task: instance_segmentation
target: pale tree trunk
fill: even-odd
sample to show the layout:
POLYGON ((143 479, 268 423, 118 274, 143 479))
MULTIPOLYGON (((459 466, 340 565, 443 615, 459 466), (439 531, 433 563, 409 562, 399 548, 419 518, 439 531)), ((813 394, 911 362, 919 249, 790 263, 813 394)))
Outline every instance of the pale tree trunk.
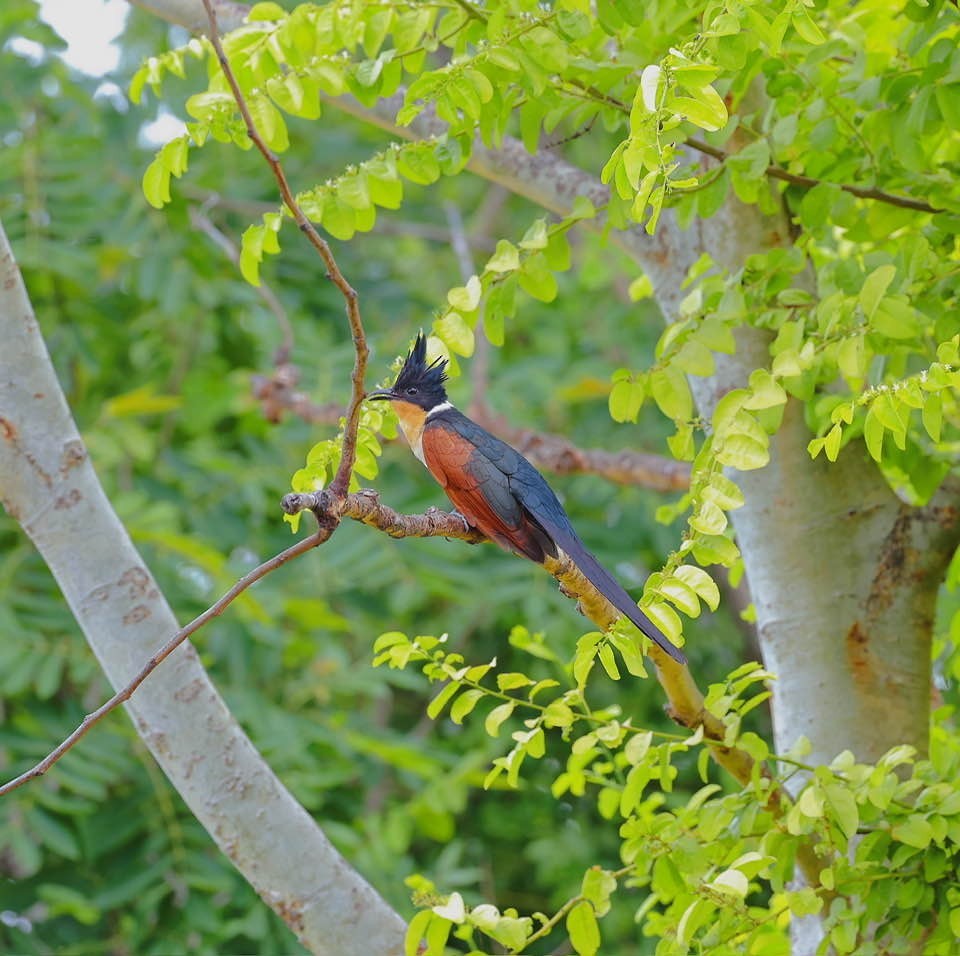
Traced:
MULTIPOLYGON (((175 651, 141 687, 126 706, 136 728, 179 794, 236 867, 312 953, 334 956, 402 953, 403 921, 339 855, 316 824, 279 781, 227 709, 189 643, 175 651)), ((178 623, 103 492, 62 393, 5 234, 0 230, 0 502, 29 536, 48 565, 112 686, 122 688, 178 629, 178 623)))

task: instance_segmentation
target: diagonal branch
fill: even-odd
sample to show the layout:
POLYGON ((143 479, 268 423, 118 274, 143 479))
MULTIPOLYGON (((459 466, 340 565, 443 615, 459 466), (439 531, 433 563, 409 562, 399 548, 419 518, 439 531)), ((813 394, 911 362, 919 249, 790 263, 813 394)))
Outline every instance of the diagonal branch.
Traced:
POLYGON ((257 581, 299 555, 325 542, 332 534, 332 527, 321 529, 265 562, 245 575, 216 602, 181 629, 155 653, 129 682, 96 710, 85 716, 80 725, 52 751, 33 767, 0 786, 0 798, 43 775, 99 722, 129 699, 154 670, 193 634, 215 617, 219 616, 237 597, 257 581))
POLYGON ((245 124, 249 137, 269 165, 276 180, 285 205, 301 230, 316 249, 327 268, 327 276, 336 286, 344 298, 355 351, 355 361, 351 375, 352 393, 346 416, 340 462, 335 476, 330 486, 333 493, 339 496, 346 494, 355 462, 360 409, 365 394, 364 379, 369 352, 360 315, 357 293, 342 274, 329 246, 303 212, 296 200, 277 157, 259 134, 239 84, 226 56, 219 34, 215 0, 201 0, 207 15, 211 42, 245 124))

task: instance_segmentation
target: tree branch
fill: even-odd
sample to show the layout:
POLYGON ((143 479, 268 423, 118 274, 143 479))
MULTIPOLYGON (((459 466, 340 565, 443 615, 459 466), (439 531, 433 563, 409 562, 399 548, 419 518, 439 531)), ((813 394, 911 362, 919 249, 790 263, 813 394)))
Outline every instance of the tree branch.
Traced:
POLYGON ((158 650, 125 686, 97 709, 84 717, 80 725, 52 751, 32 768, 0 786, 0 798, 43 775, 100 721, 128 700, 153 671, 193 634, 215 617, 219 616, 234 600, 254 583, 292 559, 325 542, 331 535, 333 529, 321 528, 312 536, 304 539, 260 565, 243 577, 216 602, 178 632, 158 650))
POLYGON ((328 276, 344 297, 355 353, 355 361, 351 375, 352 393, 347 410, 339 466, 330 486, 331 492, 339 496, 346 494, 355 462, 360 409, 365 394, 364 379, 369 352, 364 332, 358 304, 358 295, 340 271, 328 243, 320 235, 298 205, 277 157, 260 136, 240 87, 227 58, 219 36, 214 0, 201 0, 208 16, 209 38, 247 129, 248 135, 268 164, 276 180, 285 205, 301 230, 318 252, 326 267, 328 276))
POLYGON ((655 454, 629 450, 613 451, 595 448, 581 449, 563 436, 516 427, 487 408, 475 409, 477 420, 492 432, 511 444, 538 466, 557 474, 592 474, 618 484, 641 486, 664 492, 684 491, 689 488, 691 469, 688 463, 655 454))
MULTIPOLYGON (((206 32, 208 24, 208 17, 201 0, 128 0, 131 5, 141 8, 151 14, 168 22, 182 26, 194 33, 206 32)), ((228 0, 213 0, 217 20, 224 30, 232 30, 242 25, 250 7, 250 4, 228 0)))
MULTIPOLYGON (((808 190, 819 185, 831 185, 859 198, 877 201, 898 207, 929 213, 935 213, 943 211, 924 201, 887 192, 874 187, 862 187, 851 184, 839 184, 792 172, 776 164, 770 164, 765 171, 765 175, 770 178, 786 182, 808 190)), ((737 154, 728 152, 695 138, 686 139, 686 145, 723 162, 737 154)))
MULTIPOLYGON (((481 403, 471 408, 475 420, 497 436, 513 445, 537 467, 558 474, 592 474, 617 484, 646 487, 663 492, 685 491, 689 486, 690 464, 656 454, 628 450, 612 451, 596 448, 581 448, 561 435, 516 427, 481 403)), ((315 404, 305 393, 296 390, 299 373, 294 366, 287 364, 278 367, 271 376, 255 375, 252 380, 253 395, 260 401, 267 420, 277 422, 286 410, 311 423, 336 425, 344 414, 342 406, 336 403, 315 404)))

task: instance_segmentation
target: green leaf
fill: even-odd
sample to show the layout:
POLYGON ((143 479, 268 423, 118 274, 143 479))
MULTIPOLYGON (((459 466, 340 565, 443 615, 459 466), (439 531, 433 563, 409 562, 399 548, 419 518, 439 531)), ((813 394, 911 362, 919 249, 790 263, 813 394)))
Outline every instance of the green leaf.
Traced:
POLYGON ((440 171, 439 162, 434 153, 433 149, 418 143, 402 149, 397 153, 397 168, 399 173, 410 181, 420 185, 430 185, 440 177, 440 171))
POLYGON ((435 333, 447 346, 453 352, 468 357, 473 354, 475 343, 474 331, 459 313, 455 311, 450 311, 435 321, 433 327, 435 333))
POLYGON ((497 681, 498 689, 503 692, 532 685, 535 682, 525 674, 517 672, 508 672, 497 675, 497 681))
POLYGON ((631 282, 628 291, 628 296, 632 302, 638 301, 652 296, 654 291, 652 282, 648 276, 645 274, 638 277, 631 282))
POLYGON ((612 680, 620 680, 620 675, 612 648, 608 643, 599 644, 597 655, 608 677, 612 680))
POLYGON ((279 4, 274 2, 258 2, 253 5, 246 14, 246 19, 251 22, 258 21, 274 21, 284 19, 288 15, 286 10, 279 4))
POLYGON ((276 152, 281 153, 289 149, 289 141, 286 123, 280 113, 267 96, 259 95, 248 98, 248 107, 256 129, 268 147, 276 152))
POLYGON ((452 307, 466 313, 474 312, 480 303, 482 292, 481 282, 478 276, 472 275, 465 286, 455 287, 449 290, 446 297, 452 307))
POLYGON ((852 792, 845 786, 838 784, 829 784, 824 787, 825 803, 829 808, 840 829, 848 839, 852 839, 856 834, 859 823, 859 813, 856 800, 852 792))
POLYGON ((430 924, 434 919, 434 914, 430 909, 418 911, 410 920, 405 936, 404 951, 405 956, 417 956, 421 951, 421 941, 424 937, 430 924))
POLYGON ((934 442, 939 442, 941 437, 942 421, 942 400, 940 392, 934 392, 927 395, 921 411, 922 421, 925 429, 934 442))
POLYGON ((633 676, 646 679, 647 673, 639 643, 630 635, 622 634, 615 630, 608 633, 608 639, 620 654, 629 673, 633 676))
POLYGON ((720 600, 720 593, 717 584, 704 569, 690 565, 681 565, 674 573, 677 578, 689 586, 707 605, 713 611, 717 610, 720 600))
POLYGON ((921 326, 917 312, 906 298, 902 296, 889 296, 882 299, 876 309, 870 321, 870 327, 889 338, 898 340, 915 338, 921 333, 921 326))
POLYGON ((264 225, 251 225, 244 232, 241 239, 241 249, 239 261, 240 270, 244 279, 254 287, 259 287, 260 283, 259 274, 259 268, 262 256, 265 229, 264 225))
POLYGON ((656 590, 663 596, 669 599, 678 609, 689 617, 695 618, 700 616, 700 603, 696 592, 678 576, 670 576, 661 581, 656 590))
POLYGON ((610 897, 617 887, 616 878, 608 871, 594 865, 584 873, 581 888, 581 895, 592 904, 596 915, 602 917, 610 910, 610 897))
POLYGON ((687 421, 692 417, 693 407, 693 400, 686 378, 680 370, 669 365, 663 368, 655 369, 650 375, 650 391, 663 414, 676 421, 687 421))
POLYGON ((828 460, 832 462, 836 461, 839 453, 842 436, 841 425, 835 424, 830 430, 824 440, 824 449, 828 460))
POLYGON ((712 501, 724 510, 735 510, 745 505, 745 499, 743 493, 733 481, 720 471, 710 476, 709 482, 702 490, 701 495, 704 499, 712 501))
POLYGON ((741 471, 755 470, 764 467, 769 461, 769 454, 768 447, 752 437, 742 434, 733 434, 726 438, 716 450, 717 460, 723 464, 741 471))
POLYGON ((335 238, 345 240, 351 239, 356 230, 357 218, 357 211, 343 201, 337 195, 333 194, 328 196, 324 206, 322 222, 323 228, 335 238))
POLYGON ((814 786, 810 784, 801 794, 797 804, 798 811, 808 818, 819 818, 823 816, 823 801, 822 796, 818 789, 814 786))
POLYGON ((599 950, 601 939, 599 928, 592 904, 587 901, 582 901, 572 908, 566 919, 566 927, 570 942, 578 956, 595 956, 599 950))
POLYGON ((673 357, 671 363, 688 375, 693 375, 701 377, 708 377, 714 374, 715 368, 714 358, 708 347, 696 338, 690 337, 673 357))
POLYGON ((740 176, 753 180, 762 178, 770 164, 770 148, 766 139, 760 138, 750 143, 728 158, 726 164, 730 170, 740 176))
POLYGON ((654 169, 645 174, 636 187, 636 193, 632 202, 630 214, 632 218, 638 222, 642 222, 654 187, 660 175, 660 169, 654 169))
POLYGON ((612 388, 608 402, 610 415, 613 420, 619 422, 636 422, 646 394, 646 385, 647 381, 645 376, 638 381, 624 380, 615 382, 612 388))
POLYGON ((687 947, 702 924, 714 911, 716 904, 711 900, 698 898, 688 905, 678 922, 676 932, 677 942, 680 946, 687 947))
POLYGON ((894 839, 909 846, 921 849, 927 848, 933 840, 933 831, 930 823, 926 818, 915 815, 909 817, 904 821, 893 826, 891 832, 894 839))
POLYGON ((816 45, 822 44, 825 40, 824 35, 817 24, 812 20, 808 12, 801 6, 794 8, 792 19, 792 23, 798 34, 807 42, 816 45))
POLYGON ((896 274, 896 268, 889 264, 878 267, 867 277, 858 296, 858 300, 865 315, 868 320, 872 318, 880 301, 886 292, 896 274))
POLYGON ((864 422, 863 435, 868 451, 873 459, 877 462, 881 462, 884 427, 876 413, 875 407, 871 406, 868 410, 864 422))
POLYGON ((641 764, 650 748, 652 741, 652 731, 638 732, 629 738, 624 748, 624 753, 629 763, 633 766, 637 766, 641 764))
POLYGON ((680 619, 674 610, 664 602, 655 601, 644 605, 642 609, 652 622, 673 642, 679 645, 682 632, 682 625, 680 619))
POLYGON ((548 235, 546 222, 543 218, 535 220, 528 229, 519 244, 521 248, 532 250, 538 250, 546 248, 548 241, 548 235))
POLYGON ((572 669, 573 675, 578 687, 582 690, 593 667, 594 661, 598 652, 598 645, 603 639, 603 635, 598 632, 592 632, 578 638, 572 669))
POLYGON ((729 118, 725 103, 718 93, 709 85, 695 92, 691 91, 691 97, 671 96, 666 103, 668 108, 706 131, 718 131, 725 126, 729 118))
POLYGON ((463 720, 470 714, 477 704, 485 695, 483 690, 475 688, 470 688, 462 693, 451 706, 450 715, 451 720, 456 724, 462 724, 463 720))
POLYGON ((431 719, 436 720, 439 716, 448 702, 454 697, 461 688, 461 685, 455 681, 450 681, 444 686, 436 696, 432 699, 427 708, 427 714, 431 719))
POLYGON ((694 432, 692 424, 680 423, 677 427, 675 433, 667 438, 667 444, 672 455, 679 461, 692 461, 695 456, 694 432))
POLYGON ((499 705, 491 710, 487 716, 484 724, 487 734, 493 737, 497 737, 501 726, 512 714, 516 706, 516 701, 510 701, 499 705))
POLYGON ((695 530, 708 535, 717 535, 722 533, 727 525, 727 518, 723 511, 712 501, 704 500, 695 514, 689 521, 689 525, 695 530))
POLYGON ((502 239, 497 242, 496 249, 493 256, 489 259, 485 266, 485 271, 500 273, 515 271, 519 266, 520 262, 518 249, 508 240, 502 239))
POLYGON ((556 277, 548 268, 542 256, 535 255, 528 258, 523 264, 518 275, 520 287, 535 299, 544 302, 552 302, 556 297, 558 289, 556 277))
POLYGON ((155 208, 160 209, 167 203, 171 201, 170 186, 170 171, 159 155, 146 168, 142 182, 142 190, 147 201, 155 208))
POLYGON ((785 404, 787 400, 787 395, 784 389, 766 369, 756 369, 750 375, 749 382, 751 393, 745 402, 743 407, 752 410, 760 410, 785 404))
POLYGON ((726 893, 730 893, 741 898, 745 897, 749 888, 749 882, 747 877, 739 870, 733 868, 722 871, 709 885, 726 893))

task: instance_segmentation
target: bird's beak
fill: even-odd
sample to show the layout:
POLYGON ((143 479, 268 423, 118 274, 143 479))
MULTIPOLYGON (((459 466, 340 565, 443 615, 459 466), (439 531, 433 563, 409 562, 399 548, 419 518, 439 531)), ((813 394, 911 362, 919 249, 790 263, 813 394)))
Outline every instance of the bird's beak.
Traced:
POLYGON ((367 401, 378 401, 391 400, 395 397, 392 389, 388 388, 380 388, 367 393, 366 398, 367 401))

